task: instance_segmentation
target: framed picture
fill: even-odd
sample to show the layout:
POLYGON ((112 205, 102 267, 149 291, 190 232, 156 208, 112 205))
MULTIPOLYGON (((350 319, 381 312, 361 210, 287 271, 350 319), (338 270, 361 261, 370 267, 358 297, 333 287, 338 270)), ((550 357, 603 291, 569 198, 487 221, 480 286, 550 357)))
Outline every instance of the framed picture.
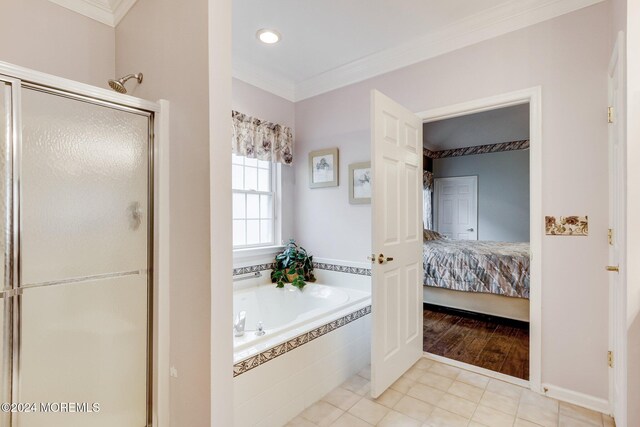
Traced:
POLYGON ((351 204, 367 204, 371 203, 371 182, 372 178, 371 173, 371 162, 353 163, 349 165, 349 200, 351 204))
POLYGON ((309 153, 309 184, 310 188, 318 188, 338 186, 338 171, 339 167, 338 148, 329 149, 314 151, 309 153))

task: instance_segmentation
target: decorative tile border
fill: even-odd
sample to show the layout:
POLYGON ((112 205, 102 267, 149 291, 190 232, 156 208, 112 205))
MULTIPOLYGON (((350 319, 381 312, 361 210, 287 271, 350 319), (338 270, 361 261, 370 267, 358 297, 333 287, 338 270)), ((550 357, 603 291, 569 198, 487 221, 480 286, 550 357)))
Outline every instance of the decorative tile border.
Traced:
MULTIPOLYGON (((313 262, 313 267, 316 269, 326 270, 344 273, 371 276, 371 269, 365 268, 355 267, 333 264, 313 262)), ((274 269, 274 263, 264 263, 266 264, 261 264, 236 268, 233 269, 233 276, 234 276, 262 271, 274 269)))
POLYGON ((545 216, 545 229, 546 235, 569 236, 588 236, 588 216, 562 216, 558 217, 552 216, 545 216))
POLYGON ((371 269, 367 268, 356 267, 333 264, 323 263, 314 262, 313 264, 314 268, 338 272, 345 273, 360 275, 371 276, 371 269))
POLYGON ((509 142, 477 146, 448 150, 434 151, 424 148, 423 151, 423 155, 432 159, 437 159, 449 157, 456 157, 470 155, 519 150, 529 149, 530 141, 528 140, 513 141, 509 142))
POLYGON ((253 273, 261 271, 270 270, 274 268, 274 262, 268 263, 255 265, 236 268, 233 269, 233 276, 241 275, 244 274, 253 273))
POLYGON ((324 335, 348 324, 371 313, 371 305, 365 307, 316 328, 306 333, 297 336, 291 339, 241 361, 233 365, 233 376, 235 377, 249 371, 305 344, 324 335))

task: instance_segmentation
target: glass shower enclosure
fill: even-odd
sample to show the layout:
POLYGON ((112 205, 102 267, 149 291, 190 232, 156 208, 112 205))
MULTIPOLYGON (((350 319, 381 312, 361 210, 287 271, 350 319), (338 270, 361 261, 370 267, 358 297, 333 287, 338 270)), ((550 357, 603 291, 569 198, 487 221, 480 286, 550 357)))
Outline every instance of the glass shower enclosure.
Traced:
POLYGON ((0 214, 2 223, 0 276, 3 281, 0 287, 0 427, 114 427, 140 427, 151 425, 151 390, 153 271, 153 113, 0 75, 0 214))

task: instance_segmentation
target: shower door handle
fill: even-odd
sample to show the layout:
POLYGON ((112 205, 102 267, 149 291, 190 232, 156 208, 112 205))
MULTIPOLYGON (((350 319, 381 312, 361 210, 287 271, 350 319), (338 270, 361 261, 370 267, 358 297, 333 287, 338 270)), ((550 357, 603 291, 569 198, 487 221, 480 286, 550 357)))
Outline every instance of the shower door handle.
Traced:
POLYGON ((130 226, 132 230, 137 230, 142 223, 143 213, 141 206, 139 202, 134 202, 129 205, 128 209, 130 226))

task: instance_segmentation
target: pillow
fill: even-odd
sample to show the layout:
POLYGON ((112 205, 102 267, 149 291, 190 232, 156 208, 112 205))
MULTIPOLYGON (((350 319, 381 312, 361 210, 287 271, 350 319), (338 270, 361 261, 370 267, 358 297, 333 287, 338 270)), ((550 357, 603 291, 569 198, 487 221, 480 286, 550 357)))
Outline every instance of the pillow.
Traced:
POLYGON ((437 232, 432 230, 424 229, 423 232, 423 236, 425 241, 428 241, 439 240, 444 238, 444 236, 437 232))

